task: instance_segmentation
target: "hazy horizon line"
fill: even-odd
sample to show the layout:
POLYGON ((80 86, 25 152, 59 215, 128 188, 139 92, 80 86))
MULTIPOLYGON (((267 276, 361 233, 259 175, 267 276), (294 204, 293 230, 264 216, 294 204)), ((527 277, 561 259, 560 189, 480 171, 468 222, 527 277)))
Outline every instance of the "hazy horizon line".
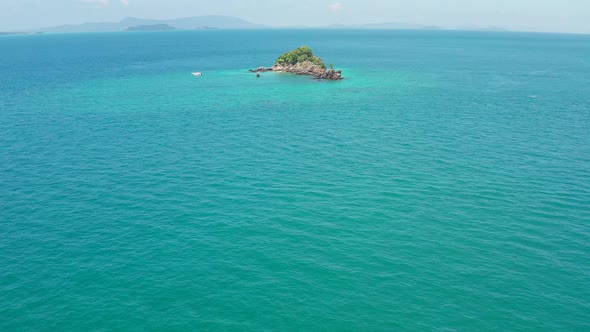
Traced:
MULTIPOLYGON (((413 30, 435 31, 439 30, 448 31, 500 32, 535 33, 557 34, 590 35, 590 32, 570 31, 540 30, 530 29, 517 29, 501 26, 452 26, 394 21, 386 21, 370 22, 351 24, 306 25, 274 25, 260 24, 237 16, 227 15, 212 14, 208 15, 203 15, 185 16, 166 18, 147 18, 135 16, 126 16, 118 20, 88 21, 80 23, 64 23, 56 25, 23 29, 13 29, 0 31, 4 33, 36 33, 40 32, 49 33, 75 33, 77 32, 50 32, 45 30, 61 27, 82 25, 89 24, 110 24, 121 23, 127 19, 132 19, 158 21, 167 21, 193 18, 214 17, 238 19, 246 23, 258 26, 250 28, 225 28, 212 26, 213 30, 269 30, 304 29, 337 30, 413 30), (388 25, 406 25, 409 27, 367 27, 370 26, 388 25)), ((124 32, 124 30, 107 30, 103 31, 79 31, 78 33, 107 32, 124 32)), ((176 28, 176 31, 188 31, 197 29, 176 28)))

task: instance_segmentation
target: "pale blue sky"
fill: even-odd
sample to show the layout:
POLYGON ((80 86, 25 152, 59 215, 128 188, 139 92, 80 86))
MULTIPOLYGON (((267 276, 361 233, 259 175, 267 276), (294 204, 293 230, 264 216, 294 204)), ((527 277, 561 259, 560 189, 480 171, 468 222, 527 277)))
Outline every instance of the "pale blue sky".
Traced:
POLYGON ((275 26, 305 25, 314 26, 337 24, 354 24, 388 22, 411 23, 442 26, 448 28, 477 27, 501 27, 514 30, 590 33, 590 0, 361 0, 179 0, 0 0, 0 30, 12 30, 34 28, 71 23, 110 21, 117 21, 128 16, 147 18, 171 18, 214 14, 236 16, 256 23, 275 26))

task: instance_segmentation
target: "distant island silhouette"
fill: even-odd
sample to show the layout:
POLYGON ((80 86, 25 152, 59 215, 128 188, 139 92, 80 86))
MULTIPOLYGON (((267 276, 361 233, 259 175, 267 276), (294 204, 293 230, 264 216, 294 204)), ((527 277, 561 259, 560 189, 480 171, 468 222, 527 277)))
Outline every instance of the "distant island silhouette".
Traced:
POLYGON ((145 25, 130 27, 125 30, 130 31, 161 31, 172 30, 176 30, 175 28, 169 25, 165 24, 155 24, 153 25, 145 25))
POLYGON ((186 30, 235 29, 256 29, 265 28, 265 26, 255 24, 236 17, 226 16, 201 16, 161 20, 155 19, 145 19, 130 17, 124 19, 118 22, 102 22, 86 23, 74 25, 64 25, 39 29, 37 31, 56 33, 73 32, 101 32, 118 31, 157 30, 161 30, 165 26, 169 26, 177 30, 186 30))
POLYGON ((35 33, 44 32, 44 33, 95 32, 138 31, 150 31, 173 30, 168 28, 164 29, 166 25, 176 30, 202 30, 225 29, 245 30, 262 29, 326 29, 335 30, 339 29, 362 30, 456 30, 479 31, 510 31, 501 27, 469 26, 454 28, 443 28, 438 26, 397 22, 390 22, 359 24, 336 24, 320 26, 284 26, 280 27, 257 24, 237 17, 220 15, 207 15, 169 19, 147 19, 132 17, 128 17, 116 22, 91 22, 79 24, 68 24, 43 28, 0 32, 1 35, 35 33))

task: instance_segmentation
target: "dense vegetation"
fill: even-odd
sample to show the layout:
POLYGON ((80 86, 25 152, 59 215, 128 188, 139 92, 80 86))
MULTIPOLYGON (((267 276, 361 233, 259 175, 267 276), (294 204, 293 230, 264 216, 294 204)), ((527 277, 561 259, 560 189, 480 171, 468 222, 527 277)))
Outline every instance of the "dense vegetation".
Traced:
POLYGON ((300 62, 309 61, 315 65, 321 66, 322 68, 326 68, 325 64, 323 63, 322 59, 314 55, 311 48, 307 46, 301 46, 301 47, 286 53, 282 55, 278 58, 277 63, 284 65, 289 65, 287 64, 293 65, 300 62))

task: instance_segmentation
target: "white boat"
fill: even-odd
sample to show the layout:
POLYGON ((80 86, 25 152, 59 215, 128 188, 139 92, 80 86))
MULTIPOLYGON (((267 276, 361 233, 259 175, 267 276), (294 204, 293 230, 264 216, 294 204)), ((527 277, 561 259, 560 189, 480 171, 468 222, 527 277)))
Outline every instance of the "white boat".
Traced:
POLYGON ((192 75, 194 76, 198 76, 199 77, 204 75, 200 72, 193 72, 192 75))

